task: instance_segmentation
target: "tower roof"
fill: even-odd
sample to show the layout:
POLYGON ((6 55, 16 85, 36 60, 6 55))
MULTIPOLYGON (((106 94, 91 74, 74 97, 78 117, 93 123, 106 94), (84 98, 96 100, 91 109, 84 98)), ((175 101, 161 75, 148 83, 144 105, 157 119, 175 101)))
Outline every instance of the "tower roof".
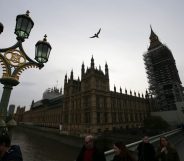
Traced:
POLYGON ((148 49, 149 50, 153 49, 153 48, 157 47, 162 44, 159 40, 158 36, 155 34, 150 24, 151 31, 149 39, 150 39, 150 45, 148 49))
POLYGON ((91 62, 94 62, 94 59, 92 54, 91 62))
POLYGON ((95 68, 94 63, 94 59, 92 54, 91 63, 91 68, 94 69, 95 68))

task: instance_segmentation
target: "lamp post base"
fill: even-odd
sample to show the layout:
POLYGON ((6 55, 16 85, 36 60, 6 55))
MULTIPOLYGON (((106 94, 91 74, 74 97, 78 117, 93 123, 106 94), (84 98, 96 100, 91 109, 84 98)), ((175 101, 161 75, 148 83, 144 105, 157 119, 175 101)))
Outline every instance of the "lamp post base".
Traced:
POLYGON ((0 119, 4 120, 5 121, 6 121, 7 111, 9 101, 12 89, 13 89, 13 86, 15 86, 19 84, 19 81, 16 80, 12 78, 1 78, 0 81, 3 85, 4 84, 2 98, 1 96, 0 109, 0 119))
POLYGON ((5 132, 6 126, 6 125, 5 121, 1 118, 0 119, 0 135, 1 135, 5 132))

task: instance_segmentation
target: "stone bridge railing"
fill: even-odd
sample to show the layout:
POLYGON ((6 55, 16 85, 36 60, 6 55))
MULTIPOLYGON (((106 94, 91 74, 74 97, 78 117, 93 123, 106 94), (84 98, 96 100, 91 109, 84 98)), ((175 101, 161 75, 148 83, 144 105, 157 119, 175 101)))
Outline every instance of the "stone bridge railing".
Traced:
MULTIPOLYGON (((163 133, 149 138, 150 143, 154 143, 158 141, 159 140, 161 136, 167 136, 165 137, 173 135, 181 131, 183 129, 179 128, 168 132, 163 133)), ((136 153, 136 149, 139 143, 143 141, 141 140, 138 141, 130 144, 127 144, 126 146, 131 152, 135 154, 136 153)), ((111 161, 113 158, 114 154, 114 150, 113 149, 105 152, 106 160, 107 161, 111 161)))

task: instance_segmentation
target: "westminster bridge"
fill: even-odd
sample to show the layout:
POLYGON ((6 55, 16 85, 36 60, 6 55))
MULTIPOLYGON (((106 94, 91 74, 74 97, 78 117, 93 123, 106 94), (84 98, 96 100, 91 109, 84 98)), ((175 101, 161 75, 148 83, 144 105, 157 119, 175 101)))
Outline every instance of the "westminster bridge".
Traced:
MULTIPOLYGON (((73 161, 77 158, 76 157, 79 152, 81 145, 82 147, 82 142, 74 142, 74 146, 64 144, 53 139, 49 137, 47 137, 47 134, 43 136, 38 133, 33 132, 29 130, 22 128, 16 128, 13 133, 13 137, 12 140, 13 144, 17 144, 20 145, 22 152, 24 161, 73 161)), ((170 140, 172 144, 174 144, 179 153, 181 161, 184 161, 184 132, 182 131, 181 131, 173 133, 170 137, 168 133, 169 140, 170 140)), ((111 150, 106 152, 105 152, 107 160, 108 161, 110 161, 113 155, 113 151, 111 150)), ((134 151, 139 141, 127 145, 130 150, 134 151)), ((159 136, 154 136, 156 137, 152 137, 151 142, 153 142, 154 145, 157 138, 158 141, 159 136)))

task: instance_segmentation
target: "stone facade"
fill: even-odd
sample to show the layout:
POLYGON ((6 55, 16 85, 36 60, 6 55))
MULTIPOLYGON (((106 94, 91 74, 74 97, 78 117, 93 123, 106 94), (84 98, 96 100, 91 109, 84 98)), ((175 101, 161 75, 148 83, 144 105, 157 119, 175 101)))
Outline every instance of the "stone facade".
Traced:
POLYGON ((63 118, 62 122, 63 124, 63 130, 68 133, 77 134, 93 133, 97 133, 106 131, 110 131, 114 129, 126 128, 130 128, 141 127, 144 119, 149 115, 151 107, 153 100, 150 98, 148 98, 148 92, 145 96, 140 96, 140 94, 130 92, 129 96, 126 89, 123 95, 121 87, 119 92, 116 91, 116 87, 114 87, 114 91, 110 91, 108 64, 105 65, 105 72, 101 71, 101 66, 99 69, 95 68, 94 60, 92 56, 90 68, 85 69, 84 63, 82 64, 81 73, 81 80, 78 78, 76 81, 73 76, 73 71, 71 71, 70 77, 65 76, 64 87, 64 95, 63 118))
POLYGON ((23 117, 25 112, 25 107, 22 107, 18 106, 16 112, 14 116, 14 119, 18 122, 19 122, 23 121, 23 117))
POLYGON ((71 71, 70 77, 65 76, 64 85, 64 94, 58 97, 50 99, 45 99, 35 102, 33 102, 30 110, 25 112, 24 112, 21 117, 23 119, 18 121, 39 126, 58 128, 61 123, 63 133, 75 135, 83 135, 87 133, 94 133, 92 134, 100 133, 106 131, 111 131, 115 129, 128 128, 134 128, 143 126, 143 120, 150 114, 150 110, 152 109, 154 104, 154 100, 148 96, 148 91, 145 95, 138 93, 130 91, 128 95, 126 88, 123 94, 121 87, 120 92, 116 91, 116 87, 114 85, 114 91, 110 91, 109 76, 108 64, 105 64, 105 72, 102 71, 100 66, 98 70, 95 66, 93 57, 92 56, 90 67, 85 70, 84 64, 82 64, 81 73, 81 79, 74 79, 73 71, 71 71))
POLYGON ((22 123, 29 124, 39 126, 55 128, 57 128, 60 126, 58 125, 62 123, 62 117, 63 99, 63 95, 58 96, 58 97, 50 99, 46 99, 35 102, 33 100, 31 107, 29 111, 25 111, 25 107, 22 108, 18 107, 15 115, 15 119, 18 123, 22 123))

